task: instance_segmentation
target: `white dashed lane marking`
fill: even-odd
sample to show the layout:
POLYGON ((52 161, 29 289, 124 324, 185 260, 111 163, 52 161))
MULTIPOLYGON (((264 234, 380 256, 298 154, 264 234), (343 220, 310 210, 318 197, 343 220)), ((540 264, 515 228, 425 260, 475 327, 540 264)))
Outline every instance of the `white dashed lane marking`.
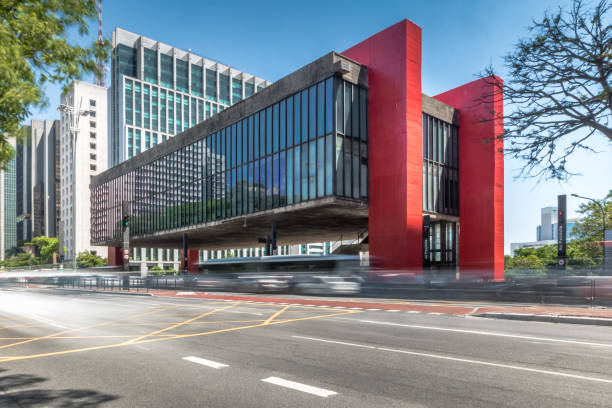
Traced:
POLYGON ((184 360, 199 364, 216 369, 224 368, 229 366, 225 364, 209 360, 208 360, 193 356, 189 356, 187 357, 183 357, 183 361, 184 360))
POLYGON ((315 395, 322 397, 327 397, 338 394, 333 391, 296 382, 284 379, 277 377, 269 377, 260 381, 262 381, 284 387, 315 395))

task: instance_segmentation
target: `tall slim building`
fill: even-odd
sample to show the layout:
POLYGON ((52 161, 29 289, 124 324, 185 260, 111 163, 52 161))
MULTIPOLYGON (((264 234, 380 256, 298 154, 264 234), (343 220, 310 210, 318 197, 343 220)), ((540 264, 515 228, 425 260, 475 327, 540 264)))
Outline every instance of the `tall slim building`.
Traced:
POLYGON ((60 175, 61 207, 60 248, 66 248, 65 256, 67 260, 72 260, 81 251, 94 251, 106 256, 106 249, 90 245, 90 200, 89 185, 93 176, 108 168, 108 112, 107 108, 108 88, 80 81, 74 81, 66 92, 62 95, 59 109, 61 113, 60 138, 60 175))
MULTIPOLYGON (((17 245, 16 228, 17 224, 16 211, 16 157, 13 157, 7 164, 6 170, 0 170, 0 261, 5 259, 7 250, 17 245)), ((15 138, 9 138, 7 142, 15 149, 15 138)))
POLYGON ((112 35, 112 58, 111 115, 112 129, 109 155, 112 167, 183 131, 268 86, 269 82, 225 65, 117 27, 112 35))
MULTIPOLYGON (((272 83, 223 64, 122 29, 117 27, 112 35, 112 58, 110 99, 111 109, 111 132, 109 142, 109 166, 114 166, 141 153, 263 89, 272 83)), ((180 256, 178 250, 170 250, 150 248, 133 248, 131 262, 179 268, 180 256)), ((218 188, 222 184, 213 182, 212 188, 218 188)))
POLYGON ((53 237, 57 236, 59 225, 58 213, 59 209, 59 151, 58 146, 59 140, 59 120, 32 120, 30 125, 26 127, 26 133, 24 138, 16 143, 16 209, 18 217, 17 226, 17 242, 29 241, 34 237, 42 235, 53 237))

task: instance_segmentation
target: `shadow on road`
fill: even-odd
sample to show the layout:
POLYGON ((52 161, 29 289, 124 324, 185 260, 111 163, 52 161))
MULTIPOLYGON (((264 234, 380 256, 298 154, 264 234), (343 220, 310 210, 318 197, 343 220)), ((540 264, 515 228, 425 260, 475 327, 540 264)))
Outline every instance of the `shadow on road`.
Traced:
POLYGON ((13 374, 9 375, 0 376, 0 407, 60 407, 65 408, 88 407, 96 407, 106 403, 117 399, 118 397, 113 395, 101 393, 95 390, 81 389, 64 389, 56 390, 39 388, 40 384, 48 379, 27 374, 13 374))

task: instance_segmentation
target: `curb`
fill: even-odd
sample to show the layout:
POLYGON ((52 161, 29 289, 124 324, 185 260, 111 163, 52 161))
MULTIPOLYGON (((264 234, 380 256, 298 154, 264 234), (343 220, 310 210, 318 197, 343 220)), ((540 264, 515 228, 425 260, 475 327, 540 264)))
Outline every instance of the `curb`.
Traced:
POLYGON ((58 288, 54 288, 52 289, 57 290, 69 292, 89 293, 110 294, 116 295, 137 296, 150 296, 148 297, 155 296, 151 293, 140 293, 130 292, 108 291, 88 290, 74 289, 58 288))
POLYGON ((612 326, 612 319, 606 318, 600 318, 584 316, 544 315, 526 314, 514 313, 506 313, 488 312, 486 313, 471 315, 477 317, 513 320, 546 322, 555 323, 578 324, 589 325, 612 326))

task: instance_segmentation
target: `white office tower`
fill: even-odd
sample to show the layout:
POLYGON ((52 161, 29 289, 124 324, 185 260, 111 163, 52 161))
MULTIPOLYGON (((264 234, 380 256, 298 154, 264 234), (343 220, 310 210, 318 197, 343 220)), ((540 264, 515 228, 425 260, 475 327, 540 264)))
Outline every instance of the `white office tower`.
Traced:
POLYGON ((108 168, 108 111, 107 106, 108 92, 107 88, 80 81, 74 81, 67 92, 62 95, 59 109, 61 113, 60 166, 61 205, 60 250, 65 247, 65 260, 74 260, 76 255, 83 251, 93 251, 101 256, 106 257, 106 247, 90 246, 90 192, 89 187, 92 177, 108 168))

